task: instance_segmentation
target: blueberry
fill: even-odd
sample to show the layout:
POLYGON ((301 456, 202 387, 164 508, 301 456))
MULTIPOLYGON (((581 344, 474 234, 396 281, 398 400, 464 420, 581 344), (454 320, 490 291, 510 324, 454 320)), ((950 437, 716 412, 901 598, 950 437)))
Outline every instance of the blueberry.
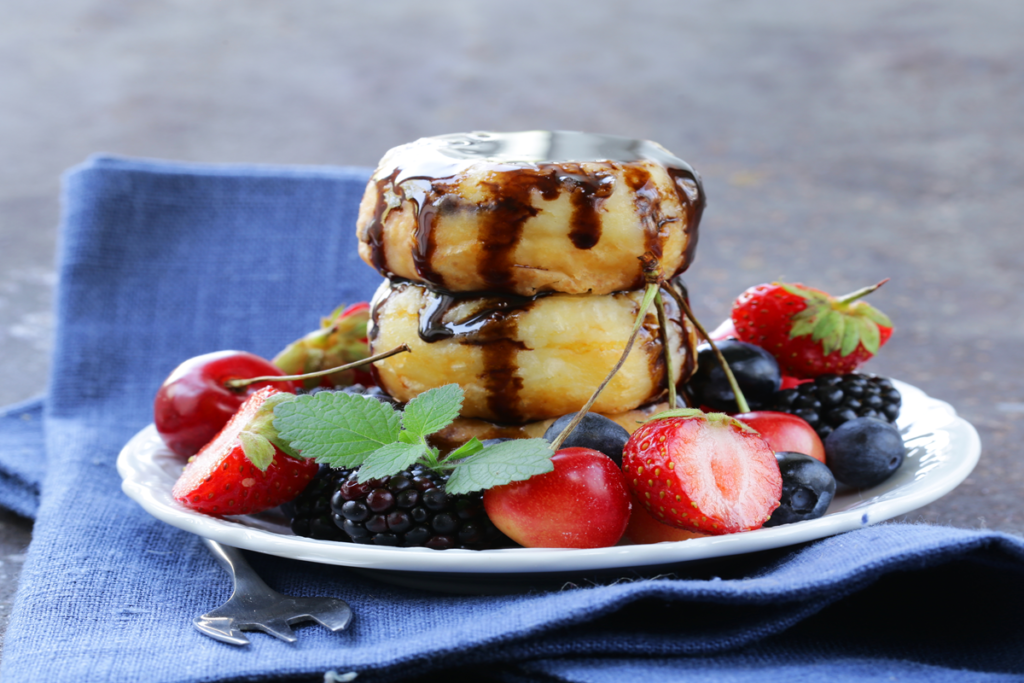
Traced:
POLYGON ((824 515, 833 498, 836 487, 836 481, 828 467, 819 461, 804 454, 792 452, 776 452, 776 456, 782 476, 783 486, 780 505, 763 526, 770 527, 818 518, 824 515))
MULTIPOLYGON (((579 447, 593 449, 610 457, 620 468, 622 464, 622 451, 630 436, 629 432, 619 424, 604 416, 594 413, 588 413, 562 444, 561 448, 579 447)), ((545 432, 544 438, 551 444, 577 414, 573 413, 558 418, 545 432)))
POLYGON ((894 425, 876 418, 860 417, 839 425, 824 441, 827 461, 837 481, 856 488, 867 488, 883 482, 899 468, 905 456, 905 448, 900 433, 894 425))
MULTIPOLYGON (((777 361, 769 352, 749 343, 734 341, 723 341, 716 344, 729 365, 752 411, 770 409, 775 395, 781 384, 781 375, 777 361)), ((724 372, 709 344, 703 344, 698 347, 698 366, 696 372, 684 388, 694 405, 702 405, 717 411, 736 413, 738 409, 733 392, 729 385, 724 372)))

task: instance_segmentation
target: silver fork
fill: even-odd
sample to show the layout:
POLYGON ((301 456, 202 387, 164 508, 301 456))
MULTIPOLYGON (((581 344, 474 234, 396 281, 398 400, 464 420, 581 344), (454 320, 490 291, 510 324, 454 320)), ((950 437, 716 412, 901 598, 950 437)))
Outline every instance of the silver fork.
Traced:
POLYGON ((201 539, 224 569, 233 576, 234 590, 228 601, 221 606, 193 620, 195 627, 204 634, 220 641, 235 645, 246 645, 250 643, 241 631, 261 631, 287 642, 297 641, 290 625, 312 619, 335 633, 347 627, 353 616, 349 605, 340 599, 324 597, 293 597, 280 594, 267 586, 251 567, 239 550, 206 538, 201 539))

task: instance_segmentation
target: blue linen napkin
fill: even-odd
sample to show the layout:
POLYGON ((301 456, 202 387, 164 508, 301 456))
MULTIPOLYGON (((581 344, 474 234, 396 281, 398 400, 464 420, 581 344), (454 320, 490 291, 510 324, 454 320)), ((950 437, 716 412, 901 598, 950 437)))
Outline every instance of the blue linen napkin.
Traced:
POLYGON ((404 680, 434 674, 445 679, 607 681, 642 677, 676 680, 1024 680, 1024 540, 995 532, 901 525, 871 527, 796 548, 680 568, 672 576, 571 586, 513 596, 450 596, 396 587, 345 569, 253 554, 249 558, 271 586, 288 594, 337 596, 349 602, 357 616, 349 630, 335 635, 315 625, 302 629, 296 645, 255 634, 245 649, 218 643, 194 631, 190 620, 227 599, 230 581, 194 537, 153 519, 122 494, 113 462, 126 439, 150 421, 151 397, 166 374, 182 359, 218 348, 242 348, 269 357, 339 304, 368 298, 379 279, 356 256, 353 219, 369 172, 364 169, 316 169, 189 165, 98 157, 67 174, 53 376, 46 403, 31 402, 0 414, 0 504, 30 516, 47 455, 35 530, 5 642, 0 677, 6 681, 66 680, 113 681, 327 680, 353 671, 364 681, 404 680))
POLYGON ((0 409, 0 505, 24 517, 34 518, 39 504, 40 485, 46 466, 42 424, 44 399, 40 397, 0 409))

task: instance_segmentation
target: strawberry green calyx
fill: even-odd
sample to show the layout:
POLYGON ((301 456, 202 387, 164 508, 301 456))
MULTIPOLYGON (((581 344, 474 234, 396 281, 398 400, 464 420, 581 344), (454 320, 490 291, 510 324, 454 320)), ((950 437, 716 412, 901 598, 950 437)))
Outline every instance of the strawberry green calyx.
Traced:
POLYGON ((874 285, 863 288, 845 296, 834 298, 823 292, 797 284, 774 283, 790 294, 802 298, 806 307, 792 316, 788 334, 790 339, 811 335, 813 342, 820 343, 825 356, 838 351, 841 357, 850 356, 860 345, 871 354, 877 353, 881 344, 880 327, 892 328, 892 323, 887 316, 860 299, 885 284, 888 278, 874 285))
MULTIPOLYGON (((346 308, 341 306, 321 321, 321 328, 290 344, 273 359, 272 363, 287 374, 307 374, 350 364, 368 357, 369 352, 366 340, 370 310, 363 308, 345 313, 346 308)), ((349 371, 340 371, 328 376, 333 386, 348 386, 354 383, 353 373, 349 371)), ((312 378, 304 381, 304 388, 308 390, 320 385, 319 380, 312 378)))
POLYGON ((281 438, 278 432, 273 426, 274 408, 280 404, 295 400, 295 394, 283 392, 270 396, 260 407, 253 418, 239 435, 243 452, 248 460, 261 471, 265 472, 272 462, 275 454, 275 447, 287 455, 300 460, 304 459, 302 455, 293 449, 288 442, 281 438))
POLYGON ((660 420, 679 417, 691 419, 694 418, 703 419, 712 424, 737 427, 742 431, 758 434, 758 432, 748 425, 724 413, 713 412, 709 413, 696 409, 676 409, 665 411, 654 416, 644 423, 660 420))

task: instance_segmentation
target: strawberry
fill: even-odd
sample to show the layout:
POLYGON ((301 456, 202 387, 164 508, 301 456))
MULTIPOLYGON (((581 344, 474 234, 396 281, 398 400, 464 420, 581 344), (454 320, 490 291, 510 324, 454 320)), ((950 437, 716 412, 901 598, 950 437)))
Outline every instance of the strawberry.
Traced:
POLYGON ((888 317, 860 299, 883 285, 885 281, 838 298, 801 284, 771 283, 752 287, 739 296, 733 305, 731 318, 739 339, 766 349, 775 356, 784 375, 805 379, 829 373, 848 374, 875 355, 891 336, 893 327, 888 317))
POLYGON ((679 409, 666 412, 638 428, 626 444, 623 454, 623 469, 632 492, 654 518, 672 526, 700 533, 718 535, 760 528, 779 504, 782 492, 782 478, 772 448, 755 430, 722 413, 706 413, 691 409, 679 409))
POLYGON ((236 515, 256 513, 275 507, 296 497, 319 470, 314 460, 305 460, 286 454, 281 447, 288 448, 278 437, 272 426, 273 406, 280 401, 293 399, 294 395, 266 386, 252 395, 240 408, 215 438, 202 448, 190 462, 172 489, 172 495, 181 504, 196 511, 213 515, 236 515))

